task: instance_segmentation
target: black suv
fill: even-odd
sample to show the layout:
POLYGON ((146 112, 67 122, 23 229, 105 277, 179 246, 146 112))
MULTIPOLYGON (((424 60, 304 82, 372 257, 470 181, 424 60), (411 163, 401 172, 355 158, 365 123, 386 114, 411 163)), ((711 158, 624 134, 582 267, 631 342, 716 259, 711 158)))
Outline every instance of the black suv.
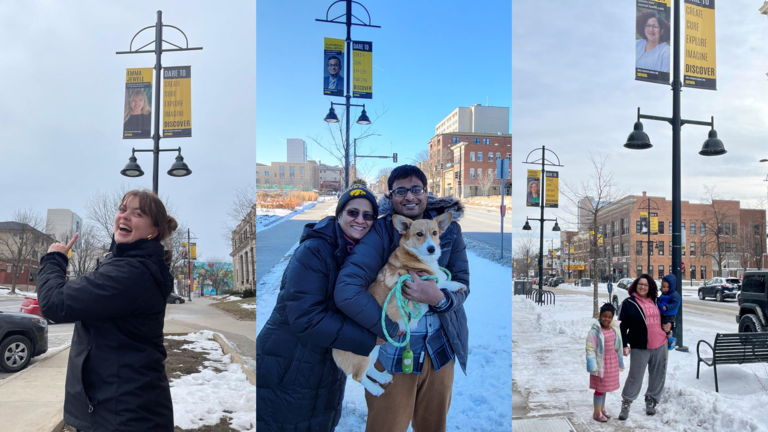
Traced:
POLYGON ((715 277, 701 284, 698 290, 698 296, 700 300, 704 300, 708 297, 714 297, 717 301, 721 302, 725 299, 730 298, 736 299, 741 288, 742 283, 738 278, 726 277, 715 277))
POLYGON ((739 332, 764 332, 768 326, 766 319, 768 315, 768 271, 753 271, 744 273, 740 296, 738 297, 739 313, 736 317, 739 332))
POLYGON ((551 278, 548 282, 548 286, 552 287, 556 287, 560 284, 564 283, 564 278, 559 276, 551 278))
POLYGON ((48 325, 46 319, 35 315, 20 313, 4 313, 0 311, 0 369, 5 372, 16 372, 26 367, 32 358, 44 354, 48 349, 48 325))

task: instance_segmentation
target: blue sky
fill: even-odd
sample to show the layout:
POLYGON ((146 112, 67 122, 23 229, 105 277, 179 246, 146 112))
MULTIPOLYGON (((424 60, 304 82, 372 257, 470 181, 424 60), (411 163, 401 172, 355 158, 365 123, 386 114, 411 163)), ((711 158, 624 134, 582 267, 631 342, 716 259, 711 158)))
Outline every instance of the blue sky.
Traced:
MULTIPOLYGON (((665 123, 648 120, 642 121, 654 147, 644 151, 632 151, 622 147, 636 120, 637 106, 646 114, 671 117, 672 95, 669 86, 634 81, 635 1, 594 0, 587 10, 582 2, 557 2, 557 7, 543 9, 541 1, 515 0, 512 8, 513 50, 512 131, 514 136, 512 169, 513 181, 513 235, 518 236, 527 216, 539 217, 539 210, 525 207, 525 174, 530 165, 521 164, 529 152, 544 145, 558 154, 565 167, 560 168, 560 183, 578 184, 590 176, 589 153, 606 155, 620 188, 631 194, 647 193, 671 199, 671 127, 665 123)), ((757 161, 768 156, 768 93, 767 18, 758 12, 761 1, 732 0, 717 3, 716 16, 717 68, 717 92, 684 88, 682 95, 682 118, 707 121, 714 115, 716 129, 728 152, 725 156, 707 158, 697 155, 708 133, 707 127, 688 125, 682 128, 682 199, 697 203, 704 192, 703 184, 714 186, 722 198, 740 200, 743 208, 766 196, 768 166, 757 161)), ((574 219, 568 212, 562 209, 545 211, 548 218, 574 219)), ((545 238, 552 237, 550 222, 545 225, 545 238)))
MULTIPOLYGON (((352 40, 373 41, 373 100, 352 99, 352 103, 365 103, 369 117, 381 116, 368 132, 382 134, 359 142, 358 154, 385 155, 398 152, 398 164, 407 163, 420 151, 427 148, 436 124, 458 106, 467 106, 477 103, 509 107, 511 102, 511 5, 509 0, 475 2, 470 6, 462 1, 396 1, 369 0, 360 2, 370 11, 372 25, 380 25, 381 29, 352 27, 352 40)), ((302 138, 308 143, 311 157, 324 163, 337 164, 335 159, 312 142, 309 137, 321 136, 330 142, 324 119, 331 102, 344 102, 344 98, 324 96, 322 90, 324 37, 345 39, 347 29, 342 25, 316 22, 315 18, 324 18, 331 1, 290 1, 258 1, 257 9, 257 161, 263 164, 286 159, 285 138, 302 138)), ((371 173, 375 174, 381 167, 395 167, 391 159, 368 159, 371 173)), ((355 124, 351 133, 352 138, 363 135, 364 128, 355 124)), ((343 2, 332 9, 332 17, 343 14, 343 2)), ((353 111, 353 124, 358 113, 353 111)))

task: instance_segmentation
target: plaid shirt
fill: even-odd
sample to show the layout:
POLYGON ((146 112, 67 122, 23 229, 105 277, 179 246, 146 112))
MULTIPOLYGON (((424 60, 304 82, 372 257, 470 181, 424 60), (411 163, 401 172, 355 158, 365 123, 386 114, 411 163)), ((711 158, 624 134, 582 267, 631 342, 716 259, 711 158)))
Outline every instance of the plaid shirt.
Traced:
MULTIPOLYGON (((419 321, 416 329, 411 331, 410 338, 410 344, 414 360, 413 374, 421 374, 425 355, 428 353, 432 362, 435 371, 439 370, 454 358, 454 353, 439 318, 438 313, 449 308, 451 304, 451 296, 446 296, 446 303, 439 309, 431 307, 419 321)), ((402 356, 407 346, 397 347, 390 343, 383 344, 379 351, 378 360, 388 373, 403 373, 402 362, 402 356)), ((406 335, 391 338, 398 343, 405 341, 406 335)))

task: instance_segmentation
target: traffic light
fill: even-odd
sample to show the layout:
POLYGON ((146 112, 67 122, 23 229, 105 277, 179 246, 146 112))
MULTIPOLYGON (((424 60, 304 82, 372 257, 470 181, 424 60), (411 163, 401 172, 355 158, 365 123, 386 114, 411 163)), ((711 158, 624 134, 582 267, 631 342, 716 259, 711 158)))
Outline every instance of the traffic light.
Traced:
POLYGON ((393 153, 393 163, 397 163, 398 162, 397 153, 393 153))

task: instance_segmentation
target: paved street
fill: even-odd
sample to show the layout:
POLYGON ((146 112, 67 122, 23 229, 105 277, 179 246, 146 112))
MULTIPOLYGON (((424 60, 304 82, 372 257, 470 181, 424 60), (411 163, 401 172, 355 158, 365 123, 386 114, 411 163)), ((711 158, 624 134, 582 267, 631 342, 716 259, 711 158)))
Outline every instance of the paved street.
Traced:
MULTIPOLYGON (((492 246, 498 248, 501 242, 501 235, 500 231, 501 219, 498 209, 487 209, 474 208, 465 208, 464 217, 459 221, 464 235, 478 241, 492 246)), ((504 222, 504 252, 505 256, 511 257, 512 245, 512 224, 511 217, 505 217, 504 222)))

